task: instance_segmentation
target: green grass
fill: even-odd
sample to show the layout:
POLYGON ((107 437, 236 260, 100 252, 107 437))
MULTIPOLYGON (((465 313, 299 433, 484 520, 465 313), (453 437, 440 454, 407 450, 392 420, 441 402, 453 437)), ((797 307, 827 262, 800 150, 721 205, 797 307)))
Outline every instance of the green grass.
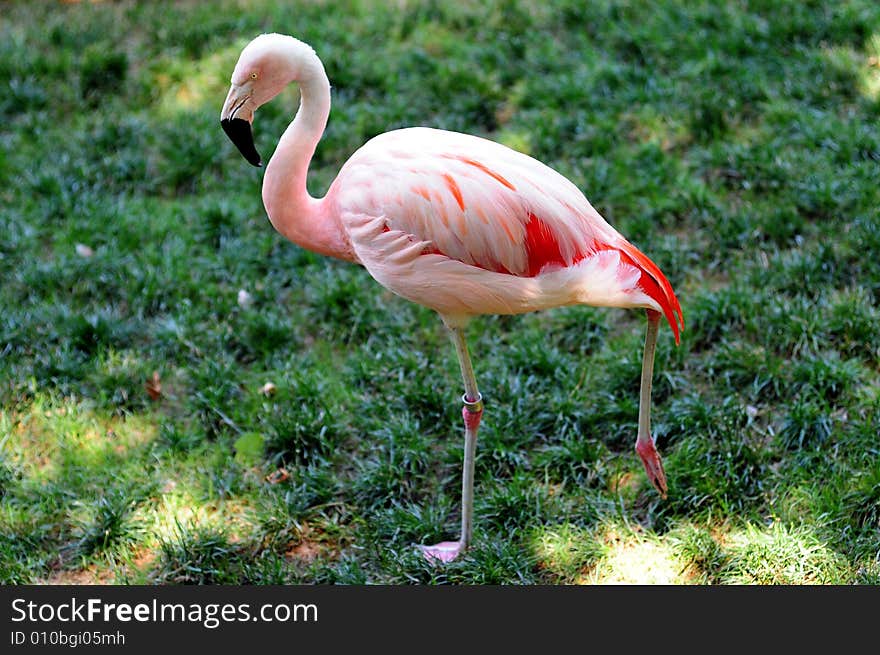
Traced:
MULTIPOLYGON (((691 2, 266 2, 6 3, 0 16, 0 288, 0 582, 219 583, 518 583, 662 582, 688 584, 880 584, 880 6, 874 0, 691 2), (641 313, 583 307, 474 320, 468 335, 487 406, 476 463, 476 543, 466 558, 441 568, 425 564, 412 546, 457 534, 461 460, 460 381, 454 354, 436 315, 387 293, 360 268, 317 257, 283 240, 269 225, 260 202, 260 173, 244 162, 219 129, 218 114, 239 49, 261 31, 288 31, 314 45, 333 84, 333 111, 308 181, 313 194, 322 194, 345 159, 370 136, 396 127, 421 124, 488 135, 545 161, 571 178, 607 218, 660 265, 678 291, 688 324, 679 349, 665 330, 658 346, 654 417, 671 489, 665 502, 652 490, 633 451, 643 324, 641 313), (162 388, 148 391, 155 371, 162 388)), ((255 134, 267 156, 296 108, 294 90, 260 110, 255 134)))

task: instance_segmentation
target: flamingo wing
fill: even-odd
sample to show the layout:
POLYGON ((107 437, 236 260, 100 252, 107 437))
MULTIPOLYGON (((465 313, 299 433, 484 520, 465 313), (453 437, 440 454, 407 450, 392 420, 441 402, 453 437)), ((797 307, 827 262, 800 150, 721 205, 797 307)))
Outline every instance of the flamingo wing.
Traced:
POLYGON ((453 132, 423 128, 412 128, 386 133, 371 140, 346 163, 337 180, 344 192, 339 199, 344 213, 383 218, 382 232, 400 234, 399 246, 408 253, 437 254, 491 272, 528 279, 571 266, 605 251, 617 251, 622 265, 638 269, 638 289, 654 299, 678 337, 681 310, 672 288, 658 267, 607 223, 574 184, 557 172, 533 158, 486 139, 453 132))

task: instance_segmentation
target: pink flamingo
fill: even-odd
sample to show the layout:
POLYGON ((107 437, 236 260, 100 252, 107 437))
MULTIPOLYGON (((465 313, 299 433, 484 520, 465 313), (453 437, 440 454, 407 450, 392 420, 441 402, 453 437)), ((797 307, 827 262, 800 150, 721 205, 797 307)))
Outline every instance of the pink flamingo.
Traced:
POLYGON ((221 126, 249 163, 262 165, 251 131, 255 111, 293 81, 300 86, 301 102, 297 114, 281 138, 265 172, 261 196, 271 223, 283 236, 306 249, 363 265, 380 284, 401 296, 437 311, 452 336, 464 382, 463 415, 465 431, 460 539, 421 547, 427 559, 450 562, 468 547, 472 538, 473 475, 476 439, 484 408, 462 330, 472 316, 482 314, 515 314, 573 304, 646 309, 648 318, 643 360, 636 448, 651 482, 664 498, 667 490, 666 476, 650 432, 651 381, 660 314, 666 317, 678 343, 684 324, 680 305, 668 280, 654 263, 608 224, 569 180, 537 160, 492 141, 455 132, 418 127, 392 131, 372 138, 346 162, 323 199, 312 198, 305 187, 309 164, 328 121, 331 88, 322 63, 310 46, 288 35, 264 34, 251 41, 240 54, 221 113, 221 126))

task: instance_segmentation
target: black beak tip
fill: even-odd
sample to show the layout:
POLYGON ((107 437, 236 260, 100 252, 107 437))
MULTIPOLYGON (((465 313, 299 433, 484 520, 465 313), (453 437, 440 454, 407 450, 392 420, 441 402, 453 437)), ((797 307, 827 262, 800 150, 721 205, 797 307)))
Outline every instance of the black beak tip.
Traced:
POLYGON ((242 119, 234 118, 232 119, 221 119, 221 127, 246 160, 257 168, 262 166, 261 158, 255 147, 250 122, 242 119))

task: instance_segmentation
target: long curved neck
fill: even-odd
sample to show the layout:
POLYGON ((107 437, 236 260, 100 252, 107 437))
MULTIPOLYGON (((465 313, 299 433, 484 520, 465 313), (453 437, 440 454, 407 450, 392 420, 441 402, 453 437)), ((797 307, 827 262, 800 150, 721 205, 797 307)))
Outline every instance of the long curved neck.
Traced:
POLYGON ((352 259, 351 248, 338 220, 328 202, 310 197, 306 183, 309 164, 326 126, 330 110, 330 85, 322 64, 316 55, 310 50, 303 57, 298 78, 301 95, 300 107, 293 121, 284 132, 266 169, 262 191, 263 202, 271 222, 277 231, 290 240, 311 251, 344 259, 352 259))

